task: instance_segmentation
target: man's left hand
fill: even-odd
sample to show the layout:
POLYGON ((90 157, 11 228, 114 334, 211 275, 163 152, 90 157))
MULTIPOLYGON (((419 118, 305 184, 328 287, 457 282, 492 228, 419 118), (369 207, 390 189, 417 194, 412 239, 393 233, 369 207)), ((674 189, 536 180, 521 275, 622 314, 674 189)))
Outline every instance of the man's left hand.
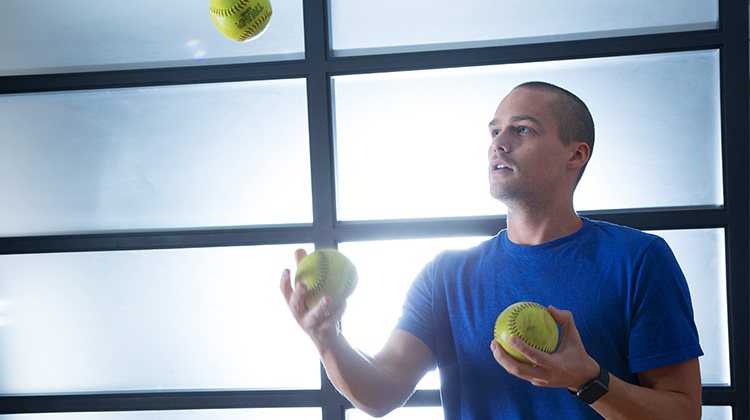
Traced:
POLYGON ((564 311, 549 305, 548 309, 561 328, 561 339, 556 353, 548 354, 531 347, 518 337, 512 337, 509 344, 529 360, 532 364, 527 364, 519 361, 510 356, 494 339, 491 344, 491 349, 495 358, 499 364, 511 374, 528 381, 537 386, 552 387, 566 387, 575 392, 599 375, 599 364, 588 355, 584 347, 570 311, 564 311))

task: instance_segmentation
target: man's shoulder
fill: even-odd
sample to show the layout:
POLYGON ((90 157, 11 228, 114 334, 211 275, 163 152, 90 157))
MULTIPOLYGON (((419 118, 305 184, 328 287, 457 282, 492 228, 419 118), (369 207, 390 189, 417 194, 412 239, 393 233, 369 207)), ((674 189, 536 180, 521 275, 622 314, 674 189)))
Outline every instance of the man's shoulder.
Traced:
POLYGON ((477 259, 484 255, 492 253, 492 249, 497 246, 499 240, 500 234, 499 235, 479 241, 474 245, 461 248, 449 248, 442 251, 436 256, 435 261, 438 261, 442 263, 452 263, 462 261, 477 259))
POLYGON ((596 237, 604 239, 610 242, 619 243, 625 245, 636 245, 647 246, 656 241, 662 239, 654 234, 646 232, 627 226, 619 225, 609 222, 597 220, 587 220, 591 225, 590 233, 596 237))

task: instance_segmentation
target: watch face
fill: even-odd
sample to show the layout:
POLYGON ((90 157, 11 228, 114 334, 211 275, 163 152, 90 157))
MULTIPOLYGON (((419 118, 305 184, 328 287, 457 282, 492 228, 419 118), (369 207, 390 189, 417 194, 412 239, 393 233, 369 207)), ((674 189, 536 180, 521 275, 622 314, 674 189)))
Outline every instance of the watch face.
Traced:
POLYGON ((608 392, 609 374, 600 364, 600 376, 587 384, 574 395, 579 399, 589 404, 591 404, 597 400, 608 392))
POLYGON ((579 391, 578 396, 579 398, 589 404, 593 403, 608 392, 608 386, 602 383, 597 379, 586 385, 583 389, 579 391))

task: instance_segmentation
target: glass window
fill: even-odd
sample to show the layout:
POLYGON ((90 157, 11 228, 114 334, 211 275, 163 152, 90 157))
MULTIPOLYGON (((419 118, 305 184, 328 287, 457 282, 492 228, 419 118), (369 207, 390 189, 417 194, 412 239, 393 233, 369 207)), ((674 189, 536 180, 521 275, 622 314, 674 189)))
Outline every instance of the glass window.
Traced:
POLYGON ((0 415, 0 419, 5 420, 185 420, 279 420, 320 419, 322 415, 320 408, 256 408, 254 409, 222 409, 188 410, 143 411, 123 412, 103 412, 69 413, 21 414, 13 415, 0 415))
MULTIPOLYGON (((381 418, 385 420, 410 420, 414 419, 427 420, 440 420, 444 419, 442 407, 402 407, 381 418)), ((346 411, 346 420, 369 420, 373 418, 359 410, 351 409, 346 411)))
POLYGON ((87 0, 26 0, 22 2, 0 2, 0 16, 5 17, 0 26, 0 39, 14 41, 0 43, 0 75, 40 74, 139 68, 150 68, 296 59, 304 57, 304 36, 302 20, 302 0, 272 1, 273 14, 266 31, 260 36, 248 42, 239 43, 223 37, 213 25, 209 11, 209 0, 169 0, 154 2, 132 2, 128 1, 106 2, 87 0))
POLYGON ((688 52, 479 67, 341 76, 334 77, 335 131, 339 220, 364 220, 488 215, 505 213, 505 206, 489 197, 487 177, 487 150, 490 138, 487 127, 501 99, 517 84, 531 80, 542 80, 557 84, 575 93, 585 101, 592 112, 597 129, 597 138, 592 157, 576 193, 576 208, 580 210, 723 205, 719 87, 719 56, 717 51, 688 52))
POLYGON ((337 55, 347 55, 407 51, 418 51, 491 45, 531 43, 694 30, 718 28, 718 2, 714 0, 693 0, 686 4, 684 0, 669 0, 655 1, 641 0, 617 3, 594 0, 563 2, 551 0, 530 0, 522 2, 501 2, 490 0, 477 0, 469 2, 456 2, 448 0, 416 0, 407 2, 392 0, 369 2, 345 0, 330 0, 333 49, 337 55))
POLYGON ((0 141, 0 190, 4 203, 0 208, 0 235, 23 235, 114 230, 298 223, 311 223, 312 209, 306 93, 304 79, 219 84, 11 95, 0 96, 0 125, 4 129, 0 141))
POLYGON ((703 406, 702 411, 702 420, 730 420, 734 419, 733 415, 733 411, 731 406, 703 406))
POLYGON ((653 232, 666 240, 672 248, 689 284, 696 321, 704 356, 700 358, 702 383, 706 385, 718 385, 727 386, 731 384, 728 329, 729 331, 726 278, 725 234, 723 229, 692 229, 690 230, 673 230, 653 232))
MULTIPOLYGON (((411 282, 425 265, 444 249, 466 248, 478 244, 487 237, 467 237, 465 238, 445 238, 364 242, 348 242, 339 244, 339 250, 350 258, 357 268, 359 277, 357 288, 348 300, 345 314, 342 320, 342 330, 350 343, 367 354, 376 354, 388 338, 401 314, 401 307, 411 282), (386 259, 390 264, 381 264, 386 259), (373 317, 372 313, 377 313, 378 317, 373 317)), ((438 371, 429 372, 418 386, 417 389, 436 389, 441 386, 438 371)))
POLYGON ((320 366, 316 350, 292 318, 279 292, 279 278, 283 269, 294 265, 293 252, 299 245, 142 251, 17 255, 0 256, 0 316, 3 320, 0 330, 0 394, 34 394, 154 390, 241 389, 316 389, 320 387, 320 366))

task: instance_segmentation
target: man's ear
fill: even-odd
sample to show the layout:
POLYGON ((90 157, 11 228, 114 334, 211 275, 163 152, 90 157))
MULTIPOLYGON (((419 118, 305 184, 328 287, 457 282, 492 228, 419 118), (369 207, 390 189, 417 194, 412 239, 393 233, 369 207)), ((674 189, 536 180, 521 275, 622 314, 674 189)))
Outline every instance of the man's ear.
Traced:
POLYGON ((584 166, 588 161, 590 157, 591 151, 589 145, 584 142, 576 142, 571 154, 570 158, 567 163, 567 168, 570 170, 578 170, 584 166))

